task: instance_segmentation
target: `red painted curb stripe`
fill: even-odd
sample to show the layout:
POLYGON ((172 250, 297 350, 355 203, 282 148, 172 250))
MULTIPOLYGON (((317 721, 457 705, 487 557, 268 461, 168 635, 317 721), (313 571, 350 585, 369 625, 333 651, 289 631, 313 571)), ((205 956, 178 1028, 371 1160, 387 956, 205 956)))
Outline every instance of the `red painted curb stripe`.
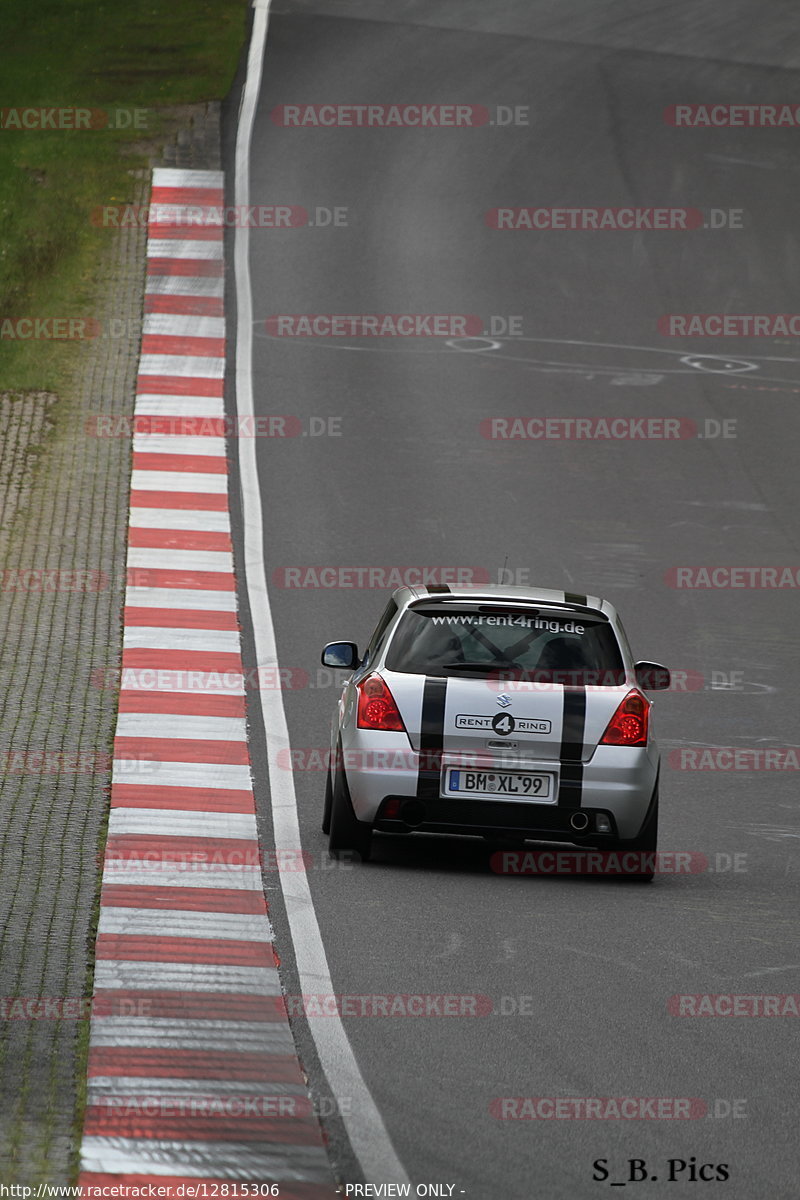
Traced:
POLYGON ((89 1050, 89 1076, 119 1075, 125 1077, 228 1079, 235 1081, 250 1081, 303 1083, 304 1079, 295 1055, 279 1055, 211 1050, 161 1050, 153 1049, 96 1047, 89 1050))
POLYGON ((97 938, 97 958, 120 961, 142 961, 273 967, 277 965, 271 943, 233 939, 200 938, 112 934, 100 934, 97 938))
POLYGON ((239 627, 236 612, 224 610, 203 610, 143 607, 127 605, 124 610, 124 622, 127 627, 193 628, 215 630, 237 631, 239 627))
POLYGON ((162 334, 146 334, 142 336, 141 354, 182 355, 180 356, 195 355, 205 357, 225 357, 225 339, 214 337, 198 337, 162 334))
POLYGON ((148 235, 150 239, 156 242, 161 239, 184 241, 221 241, 223 237, 223 228, 221 224, 199 224, 183 223, 171 225, 158 221, 150 225, 148 235))
POLYGON ((204 511, 228 512, 228 499, 225 493, 205 493, 137 490, 131 490, 130 506, 135 507, 158 508, 204 511))
POLYGON ((247 914, 266 914, 267 906, 262 892, 240 889, 206 888, 165 886, 155 883, 151 885, 130 885, 110 884, 103 887, 101 901, 102 906, 140 908, 171 908, 194 911, 247 914))
POLYGON ((187 416, 179 414, 165 414, 151 415, 135 416, 135 430, 137 434, 154 434, 188 436, 205 436, 226 437, 230 423, 223 417, 199 416, 187 416), (165 421, 167 425, 165 432, 165 421))
POLYGON ((222 298, 199 296, 155 293, 147 293, 145 297, 144 306, 145 313, 165 313, 175 315, 191 315, 224 317, 224 303, 222 298))
POLYGON ((129 586, 140 587, 179 589, 191 589, 215 591, 236 591, 234 576, 228 572, 189 571, 137 567, 127 569, 127 581, 129 586))
POLYGON ((150 205, 178 205, 220 207, 224 204, 224 192, 222 188, 191 186, 184 187, 176 186, 153 186, 151 190, 150 205))
POLYGON ((218 551, 226 552, 232 550, 231 538, 227 533, 186 530, 158 529, 147 527, 129 527, 129 545, 133 547, 218 551))
MULTIPOLYGON (((152 864, 155 870, 159 864, 167 868, 178 865, 191 867, 206 865, 248 870, 261 865, 260 843, 251 839, 126 834, 107 838, 105 858, 118 863, 152 864)), ((163 796, 167 802, 166 791, 175 789, 162 789, 150 784, 152 792, 163 796)), ((242 796, 247 798, 252 812, 253 797, 249 789, 242 789, 242 796)), ((117 788, 112 786, 112 802, 117 794, 117 788)), ((118 801, 112 806, 120 806, 118 801)), ((170 807, 168 802, 163 807, 170 807)))
POLYGON ((175 395, 223 398, 223 380, 205 376, 157 375, 140 373, 137 378, 137 393, 144 394, 175 395))
POLYGON ((120 989, 99 989, 95 994, 92 1005, 92 1016, 136 1014, 168 1019, 182 1018, 188 1020, 204 1019, 215 1020, 235 1020, 270 1023, 286 1020, 286 1009, 282 996, 266 996, 247 993, 228 993, 158 990, 120 989))
POLYGON ((147 274, 153 276, 222 277, 224 272, 224 267, 222 259, 185 259, 150 257, 147 262, 147 274))
POLYGON ((227 458, 223 455, 189 455, 135 451, 133 455, 133 469, 181 473, 227 474, 227 458))
POLYGON ((203 740, 199 739, 134 737, 117 735, 114 740, 114 758, 164 763, 171 762, 249 766, 247 741, 203 740))
POLYGON ((123 651, 122 665, 123 670, 145 668, 157 670, 191 670, 205 672, 229 672, 242 675, 243 669, 241 657, 238 651, 224 652, 220 651, 164 650, 153 648, 130 648, 123 651))
POLYGON ((246 712, 244 695, 214 695, 204 691, 184 692, 166 692, 146 690, 123 690, 120 695, 119 713, 139 713, 231 717, 243 717, 246 712))
MULTIPOLYGON (((198 788, 167 786, 155 786, 151 784, 112 784, 111 807, 140 807, 182 811, 251 813, 253 809, 253 794, 247 789, 198 788)), ((238 848, 245 846, 251 851, 256 842, 225 838, 238 848)), ((122 839, 111 838, 108 844, 123 853, 122 839)), ((153 839, 150 849, 156 844, 161 845, 159 839, 153 839)), ((218 839, 214 844, 214 848, 221 849, 218 839)), ((139 711, 128 709, 121 709, 121 711, 139 711)), ((253 862, 258 862, 257 854, 253 862)))
MULTIPOLYGON (((89 1105, 85 1111, 84 1136, 127 1138, 164 1139, 183 1141, 226 1141, 246 1143, 267 1141, 276 1145, 317 1145, 319 1141, 319 1128, 317 1122, 308 1117, 273 1117, 224 1114, 218 1117, 172 1116, 166 1112, 154 1117, 139 1113, 114 1112, 105 1106, 99 1107, 89 1105)), ((169 1102, 175 1107, 178 1098, 170 1097, 169 1102)))

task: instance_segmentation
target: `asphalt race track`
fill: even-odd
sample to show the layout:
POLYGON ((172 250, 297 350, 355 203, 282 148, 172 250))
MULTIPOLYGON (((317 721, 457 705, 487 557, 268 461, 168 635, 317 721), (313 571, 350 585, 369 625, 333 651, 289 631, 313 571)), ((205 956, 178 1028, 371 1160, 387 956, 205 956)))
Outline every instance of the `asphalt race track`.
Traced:
MULTIPOLYGON (((670 126, 662 115, 670 104, 790 104, 796 95, 798 17, 790 5, 613 3, 279 2, 273 7, 250 161, 250 203, 346 209, 346 223, 250 232, 256 412, 300 417, 306 436, 257 439, 267 572, 281 667, 308 672, 310 684, 283 693, 293 749, 325 749, 338 689, 318 665, 323 642, 350 637, 363 646, 386 600, 381 587, 287 587, 286 567, 473 567, 520 582, 603 595, 620 609, 636 654, 691 673, 692 688, 653 697, 662 752, 661 849, 705 855, 709 870, 658 876, 652 885, 565 876, 506 877, 491 870, 486 846, 470 839, 377 838, 370 864, 333 868, 320 827, 323 771, 295 770, 303 849, 313 857, 309 880, 336 993, 491 996, 492 1016, 343 1020, 360 1068, 411 1182, 456 1185, 453 1193, 480 1200, 601 1196, 613 1180, 632 1186, 629 1159, 646 1159, 652 1197, 668 1183, 668 1159, 727 1166, 729 1181, 695 1187, 688 1166, 666 1190, 669 1200, 713 1192, 732 1200, 797 1196, 797 1095, 792 1018, 682 1017, 670 1013, 669 997, 686 994, 782 995, 797 992, 797 773, 765 768, 764 750, 796 748, 797 587, 671 587, 672 567, 779 567, 800 565, 796 516, 800 365, 796 337, 665 337, 657 323, 667 314, 790 314, 797 309, 797 128, 670 126), (277 105, 397 103, 527 106, 527 122, 460 128, 287 128, 272 118, 277 105), (484 214, 514 206, 692 208, 734 227, 636 231, 492 229, 484 214), (269 315, 474 313, 495 338, 287 337, 266 330, 269 315), (692 1120, 499 1120, 491 1103, 501 1097, 697 1098, 708 1114, 692 1120), (704 434, 675 440, 486 438, 492 419, 511 418, 684 418, 704 434), (747 769, 684 769, 698 759, 681 751, 736 746, 747 769), (609 1178, 592 1179, 598 1158, 608 1159, 609 1178)), ((332 1155, 348 1182, 361 1179, 336 1119, 329 1122, 332 1155)), ((256 728, 254 750, 264 830, 270 825, 265 752, 256 728)), ((292 957, 276 883, 269 892, 288 979, 292 957)), ((325 1093, 302 1019, 294 1026, 314 1087, 325 1093)))

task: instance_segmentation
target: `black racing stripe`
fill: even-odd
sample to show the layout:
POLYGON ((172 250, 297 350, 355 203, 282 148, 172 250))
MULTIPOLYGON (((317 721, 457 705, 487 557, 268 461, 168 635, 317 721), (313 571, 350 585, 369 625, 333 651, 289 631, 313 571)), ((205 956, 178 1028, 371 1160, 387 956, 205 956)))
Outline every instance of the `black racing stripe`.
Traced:
POLYGON ((560 781, 557 802, 559 806, 570 808, 580 808, 582 801, 583 767, 582 758, 584 739, 586 707, 586 692, 584 687, 565 686, 563 694, 563 718, 561 742, 559 755, 561 764, 560 781))
POLYGON ((564 601, 567 603, 579 605, 587 608, 587 596, 585 595, 564 591, 564 601))
POLYGON ((434 584, 430 585, 425 585, 429 594, 435 594, 450 593, 451 589, 449 585, 441 584, 434 584))
POLYGON ((447 685, 447 678, 428 677, 425 681, 423 694, 420 737, 420 760, 416 796, 420 800, 439 799, 440 793, 441 765, 444 741, 444 728, 447 685))

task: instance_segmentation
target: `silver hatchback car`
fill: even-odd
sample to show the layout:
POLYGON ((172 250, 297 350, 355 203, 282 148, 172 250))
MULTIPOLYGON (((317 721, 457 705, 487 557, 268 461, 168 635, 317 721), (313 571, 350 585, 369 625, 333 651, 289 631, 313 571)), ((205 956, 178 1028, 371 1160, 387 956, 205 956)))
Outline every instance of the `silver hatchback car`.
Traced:
POLYGON ((567 592, 513 587, 454 589, 443 585, 395 590, 361 658, 354 642, 330 642, 321 653, 324 666, 353 671, 344 686, 333 722, 323 825, 334 856, 347 851, 368 859, 373 832, 473 834, 495 841, 529 839, 641 852, 641 869, 629 872, 639 879, 651 880, 657 841, 659 757, 645 691, 670 687, 669 669, 652 662, 635 662, 616 610, 604 599, 567 592))

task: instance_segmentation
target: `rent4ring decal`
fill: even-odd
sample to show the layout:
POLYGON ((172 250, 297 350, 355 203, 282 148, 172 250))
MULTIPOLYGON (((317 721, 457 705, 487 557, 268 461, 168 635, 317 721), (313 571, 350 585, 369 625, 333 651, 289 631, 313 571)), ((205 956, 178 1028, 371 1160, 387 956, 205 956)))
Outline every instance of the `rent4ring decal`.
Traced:
POLYGON ((551 732, 551 724, 550 720, 544 720, 514 717, 508 713, 501 713, 494 716, 486 716, 463 714, 455 716, 455 729, 489 730, 502 735, 508 735, 515 731, 519 733, 546 734, 551 732))

